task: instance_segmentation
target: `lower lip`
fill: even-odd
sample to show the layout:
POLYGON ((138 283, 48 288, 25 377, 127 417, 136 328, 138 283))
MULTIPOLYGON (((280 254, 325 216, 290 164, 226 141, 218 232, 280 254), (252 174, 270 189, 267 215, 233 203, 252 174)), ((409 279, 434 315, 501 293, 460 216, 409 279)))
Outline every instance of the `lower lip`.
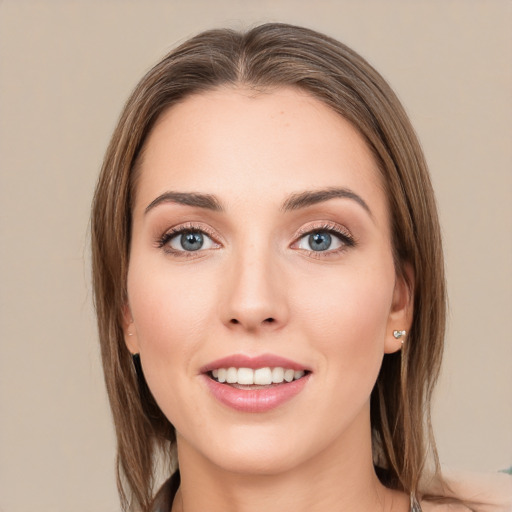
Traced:
POLYGON ((238 389, 229 385, 220 383, 204 374, 205 379, 210 391, 219 402, 233 409, 241 412, 258 413, 266 412, 278 407, 291 399, 301 392, 309 379, 310 373, 301 378, 292 382, 275 385, 264 388, 249 390, 238 389))

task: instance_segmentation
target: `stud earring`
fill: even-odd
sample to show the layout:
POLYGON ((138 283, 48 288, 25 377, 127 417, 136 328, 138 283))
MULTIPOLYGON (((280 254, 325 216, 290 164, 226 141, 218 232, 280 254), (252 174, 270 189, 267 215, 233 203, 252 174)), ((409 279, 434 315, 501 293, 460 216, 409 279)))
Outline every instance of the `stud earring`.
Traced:
MULTIPOLYGON (((394 330, 393 333, 394 338, 398 340, 399 339, 406 336, 406 334, 407 334, 405 330, 394 330)), ((404 340, 402 338, 401 342, 403 345, 404 340)))

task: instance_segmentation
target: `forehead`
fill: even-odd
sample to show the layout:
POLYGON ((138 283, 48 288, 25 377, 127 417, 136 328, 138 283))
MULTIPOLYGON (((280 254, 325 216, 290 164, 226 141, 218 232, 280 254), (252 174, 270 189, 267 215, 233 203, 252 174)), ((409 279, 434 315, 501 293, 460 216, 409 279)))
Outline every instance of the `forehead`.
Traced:
POLYGON ((136 208, 144 208, 152 199, 166 190, 203 192, 234 200, 250 195, 279 201, 283 196, 302 190, 342 186, 378 199, 385 204, 381 176, 371 151, 362 137, 350 123, 319 100, 298 89, 286 88, 255 93, 249 89, 224 87, 188 97, 162 114, 155 125, 146 142, 139 169, 136 194, 136 208))

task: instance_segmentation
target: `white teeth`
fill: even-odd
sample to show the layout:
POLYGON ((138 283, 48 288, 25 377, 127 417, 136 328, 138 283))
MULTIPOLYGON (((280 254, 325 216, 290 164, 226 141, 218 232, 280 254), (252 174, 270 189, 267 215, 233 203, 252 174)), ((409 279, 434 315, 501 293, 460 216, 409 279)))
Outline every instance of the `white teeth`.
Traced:
POLYGON ((303 370, 286 369, 282 367, 276 367, 272 368, 268 367, 261 368, 254 370, 250 368, 239 368, 232 367, 228 368, 220 368, 212 370, 212 377, 221 383, 248 385, 259 385, 263 386, 267 385, 284 383, 284 381, 289 382, 302 378, 307 373, 303 370))
POLYGON ((239 368, 238 371, 238 384, 250 385, 254 384, 254 373, 255 373, 252 369, 246 368, 239 368))
POLYGON ((268 368, 261 368, 254 371, 254 384, 263 385, 268 385, 272 384, 272 373, 271 369, 267 367, 268 368))
POLYGON ((226 382, 229 383, 237 383, 238 377, 238 372, 236 368, 232 367, 231 367, 227 369, 226 378, 226 382))
POLYGON ((290 369, 288 369, 284 371, 284 380, 287 382, 291 382, 294 378, 294 370, 290 369))
POLYGON ((275 383, 282 383, 284 379, 284 369, 281 367, 277 367, 272 370, 272 382, 275 383))

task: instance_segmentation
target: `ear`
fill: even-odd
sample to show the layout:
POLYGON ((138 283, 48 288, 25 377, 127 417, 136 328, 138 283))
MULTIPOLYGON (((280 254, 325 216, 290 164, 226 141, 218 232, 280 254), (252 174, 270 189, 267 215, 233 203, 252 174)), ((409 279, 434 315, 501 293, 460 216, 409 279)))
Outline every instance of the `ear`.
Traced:
POLYGON ((123 326, 124 340, 127 347, 129 351, 133 354, 139 353, 139 347, 137 334, 135 326, 131 312, 128 304, 125 304, 122 309, 123 321, 123 326))
POLYGON ((409 333, 412 324, 414 303, 414 273, 411 265, 406 263, 403 267, 402 273, 396 276, 395 284, 391 309, 389 314, 384 349, 384 353, 394 353, 401 349, 402 345, 407 339, 407 334, 403 335, 398 338, 394 337, 394 331, 405 331, 409 333))

